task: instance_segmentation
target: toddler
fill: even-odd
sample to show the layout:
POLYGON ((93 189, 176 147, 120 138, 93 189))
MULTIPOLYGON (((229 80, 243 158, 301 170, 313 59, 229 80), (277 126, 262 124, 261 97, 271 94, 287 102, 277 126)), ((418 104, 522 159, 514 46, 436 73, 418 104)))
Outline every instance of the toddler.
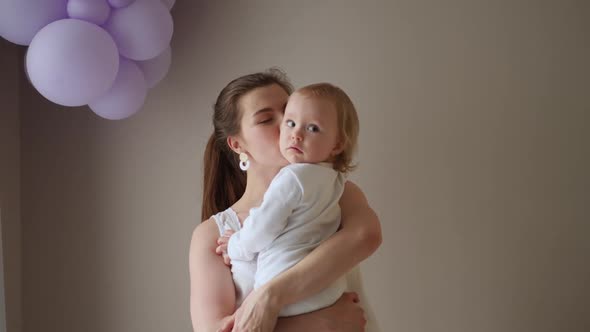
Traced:
MULTIPOLYGON (((280 128, 280 151, 290 164, 280 170, 269 186, 259 207, 251 209, 240 230, 229 237, 228 255, 231 260, 247 261, 257 259, 257 265, 254 280, 254 289, 263 285, 279 274, 293 266, 337 231, 340 225, 340 212, 339 201, 345 186, 345 174, 353 169, 352 156, 356 148, 359 126, 355 108, 348 96, 339 88, 327 83, 318 83, 301 88, 290 96, 280 128)), ((293 316, 317 310, 331 305, 339 299, 346 287, 345 279, 341 278, 327 288, 313 296, 286 307, 280 312, 280 316, 293 316)))

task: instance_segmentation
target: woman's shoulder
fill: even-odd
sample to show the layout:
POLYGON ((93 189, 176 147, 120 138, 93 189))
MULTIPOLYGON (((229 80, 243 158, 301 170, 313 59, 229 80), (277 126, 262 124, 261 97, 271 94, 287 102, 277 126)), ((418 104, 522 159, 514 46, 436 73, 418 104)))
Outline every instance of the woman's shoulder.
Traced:
POLYGON ((215 255, 216 243, 218 236, 217 227, 212 217, 211 218, 201 223, 194 228, 190 242, 189 251, 189 259, 191 271, 205 260, 215 255))
MULTIPOLYGON (((198 243, 212 239, 216 240, 219 235, 218 228, 216 223, 214 217, 210 217, 210 218, 197 225, 193 230, 191 242, 194 243, 198 243)), ((215 241, 212 242, 215 243, 215 241)))
POLYGON ((230 208, 214 215, 200 224, 196 226, 193 232, 193 239, 207 238, 208 239, 213 238, 217 239, 225 230, 229 230, 238 231, 240 227, 239 219, 233 210, 230 208))

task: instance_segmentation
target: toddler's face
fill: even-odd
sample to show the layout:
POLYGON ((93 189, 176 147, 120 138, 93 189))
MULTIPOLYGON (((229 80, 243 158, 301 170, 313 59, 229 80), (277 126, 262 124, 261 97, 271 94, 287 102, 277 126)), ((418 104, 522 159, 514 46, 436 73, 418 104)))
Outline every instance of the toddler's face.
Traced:
POLYGON ((280 130, 280 150, 284 157, 291 163, 316 163, 329 161, 341 151, 340 144, 337 112, 333 103, 326 99, 318 97, 308 97, 295 92, 289 99, 282 122, 280 130))

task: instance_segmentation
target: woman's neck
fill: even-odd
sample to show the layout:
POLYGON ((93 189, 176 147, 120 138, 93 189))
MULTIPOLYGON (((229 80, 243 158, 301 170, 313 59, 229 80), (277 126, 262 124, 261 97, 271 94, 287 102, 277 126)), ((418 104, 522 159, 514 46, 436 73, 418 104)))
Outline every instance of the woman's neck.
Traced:
POLYGON ((247 175, 247 182, 244 194, 233 206, 233 209, 239 214, 248 213, 250 209, 261 205, 264 194, 273 179, 280 169, 280 167, 276 168, 257 168, 251 167, 247 175))

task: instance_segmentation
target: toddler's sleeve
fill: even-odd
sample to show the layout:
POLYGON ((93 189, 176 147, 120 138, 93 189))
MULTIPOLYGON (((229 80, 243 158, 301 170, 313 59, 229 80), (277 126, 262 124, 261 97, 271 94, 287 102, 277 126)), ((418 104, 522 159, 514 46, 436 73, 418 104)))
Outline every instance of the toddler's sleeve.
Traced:
POLYGON ((231 260, 238 259, 247 261, 254 259, 255 255, 266 248, 280 235, 287 225, 288 218, 292 213, 295 207, 299 205, 302 198, 302 188, 300 183, 295 174, 287 168, 282 170, 273 180, 265 194, 261 206, 256 208, 252 208, 248 217, 244 221, 242 229, 231 236, 228 245, 228 254, 231 260))

